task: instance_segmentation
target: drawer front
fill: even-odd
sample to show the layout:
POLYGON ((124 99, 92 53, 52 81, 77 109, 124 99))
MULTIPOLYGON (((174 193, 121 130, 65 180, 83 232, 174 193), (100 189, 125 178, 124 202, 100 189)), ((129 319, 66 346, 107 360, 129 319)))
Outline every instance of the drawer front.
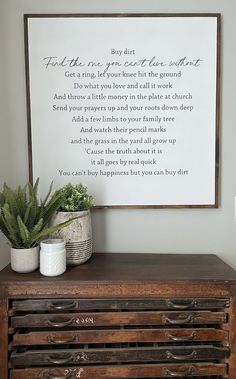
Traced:
POLYGON ((169 364, 127 365, 123 365, 113 366, 109 365, 105 366, 79 367, 43 368, 15 369, 10 371, 10 379, 59 379, 79 379, 77 378, 86 379, 116 379, 125 378, 130 379, 137 378, 151 378, 153 379, 161 377, 168 377, 170 378, 177 377, 181 378, 186 377, 198 377, 199 379, 203 376, 206 376, 210 378, 216 375, 222 376, 222 377, 227 375, 227 368, 226 364, 200 363, 199 364, 195 363, 193 364, 189 363, 187 364, 169 364))
POLYGON ((225 323, 227 320, 227 314, 223 312, 200 311, 178 312, 173 311, 169 312, 134 312, 114 312, 86 313, 40 314, 30 314, 23 316, 15 316, 11 318, 11 325, 13 328, 22 327, 44 327, 59 328, 72 326, 73 327, 109 326, 132 325, 173 325, 196 324, 211 324, 209 323, 218 324, 225 323))
POLYGON ((146 310, 150 309, 157 310, 180 309, 178 310, 191 309, 219 309, 229 307, 229 299, 225 298, 185 298, 155 299, 145 299, 139 298, 141 299, 67 299, 55 300, 51 299, 41 300, 14 300, 12 306, 13 310, 18 311, 48 311, 52 312, 66 310, 80 310, 84 311, 89 310, 118 310, 122 309, 127 310, 146 310))
POLYGON ((214 379, 223 379, 227 374, 227 362, 230 352, 228 348, 228 331, 221 325, 228 322, 228 313, 229 299, 217 298, 168 298, 129 299, 50 299, 16 300, 10 301, 9 312, 10 325, 9 334, 9 359, 10 379, 75 379, 79 378, 90 379, 134 379, 183 378, 214 379))
POLYGON ((15 333, 13 336, 13 346, 28 345, 48 345, 75 344, 123 343, 129 343, 162 342, 176 342, 199 341, 227 341, 228 337, 228 332, 224 330, 209 328, 195 329, 197 328, 179 329, 174 328, 170 329, 160 329, 152 328, 154 329, 116 330, 88 330, 78 331, 78 330, 54 332, 48 331, 33 331, 25 333, 20 331, 15 333))
POLYGON ((136 348, 124 348, 88 349, 46 350, 29 350, 23 353, 15 351, 11 354, 10 363, 11 367, 23 366, 27 367, 34 366, 50 366, 70 364, 78 364, 82 365, 87 364, 122 362, 124 363, 141 362, 150 362, 201 361, 212 361, 226 358, 229 354, 229 348, 210 346, 200 346, 172 346, 154 347, 150 348, 146 347, 136 348))

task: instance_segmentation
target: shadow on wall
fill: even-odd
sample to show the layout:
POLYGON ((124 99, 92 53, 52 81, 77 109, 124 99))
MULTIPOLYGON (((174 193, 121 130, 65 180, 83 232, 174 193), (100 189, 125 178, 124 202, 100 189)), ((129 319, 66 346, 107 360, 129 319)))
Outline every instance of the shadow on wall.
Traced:
POLYGON ((9 247, 5 238, 1 232, 0 239, 0 269, 1 269, 7 265, 9 263, 10 259, 10 247, 9 247))
POLYGON ((106 223, 110 221, 107 221, 106 213, 106 210, 100 210, 92 209, 91 217, 92 219, 92 225, 93 245, 93 252, 104 252, 108 251, 108 244, 107 227, 106 223))

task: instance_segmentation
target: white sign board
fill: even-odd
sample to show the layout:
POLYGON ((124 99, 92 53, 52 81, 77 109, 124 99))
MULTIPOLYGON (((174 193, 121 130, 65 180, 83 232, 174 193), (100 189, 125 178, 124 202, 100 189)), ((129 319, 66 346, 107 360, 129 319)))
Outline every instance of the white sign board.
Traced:
POLYGON ((68 182, 85 184, 98 206, 153 207, 217 207, 217 176, 218 116, 219 90, 218 86, 219 68, 219 29, 220 15, 201 15, 25 15, 26 62, 28 105, 30 167, 31 180, 40 177, 41 185, 46 190, 52 180, 56 189, 68 182))

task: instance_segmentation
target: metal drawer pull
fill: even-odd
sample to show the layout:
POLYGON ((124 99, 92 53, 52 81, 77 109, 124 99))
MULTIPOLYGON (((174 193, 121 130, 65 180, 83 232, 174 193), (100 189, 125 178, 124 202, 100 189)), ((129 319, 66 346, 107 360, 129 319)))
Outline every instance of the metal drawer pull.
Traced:
POLYGON ((191 308, 196 306, 197 302, 196 300, 192 300, 190 303, 186 304, 179 304, 172 302, 174 301, 168 300, 166 302, 169 308, 170 307, 177 309, 186 309, 191 308))
POLYGON ((165 316, 163 316, 163 322, 173 324, 182 324, 187 323, 191 321, 193 321, 193 315, 191 314, 186 317, 187 318, 181 319, 170 319, 169 317, 165 316))
POLYGON ((70 354, 68 358, 60 359, 55 359, 49 356, 48 359, 49 362, 57 365, 69 363, 72 360, 73 356, 71 355, 70 354))
POLYGON ((51 326, 56 327, 60 328, 58 327, 64 327, 72 324, 74 320, 73 317, 72 319, 60 322, 59 322, 52 320, 47 320, 47 323, 51 326))
POLYGON ((76 340, 76 336, 70 337, 72 338, 64 339, 57 339, 52 336, 47 336, 47 341, 50 343, 59 344, 63 344, 70 343, 76 340))
POLYGON ((72 375, 72 373, 68 375, 64 376, 59 376, 61 377, 52 375, 49 373, 50 374, 46 374, 48 373, 44 374, 44 378, 47 379, 68 379, 72 378, 73 373, 72 375))
POLYGON ((196 334, 196 332, 192 332, 190 335, 184 336, 176 336, 169 334, 167 334, 167 339, 169 339, 175 341, 182 341, 193 340, 195 338, 196 334))
POLYGON ((51 303, 50 308, 57 310, 63 310, 67 309, 76 308, 76 302, 74 301, 68 304, 69 303, 51 303))
POLYGON ((190 354, 184 355, 176 355, 171 352, 172 351, 167 351, 166 353, 166 357, 169 359, 179 360, 183 360, 196 358, 197 354, 197 353, 194 349, 190 354))
POLYGON ((180 372, 181 371, 173 371, 167 368, 164 368, 165 375, 176 377, 180 377, 183 378, 183 376, 187 376, 192 375, 196 372, 194 368, 192 367, 190 367, 185 370, 180 372))

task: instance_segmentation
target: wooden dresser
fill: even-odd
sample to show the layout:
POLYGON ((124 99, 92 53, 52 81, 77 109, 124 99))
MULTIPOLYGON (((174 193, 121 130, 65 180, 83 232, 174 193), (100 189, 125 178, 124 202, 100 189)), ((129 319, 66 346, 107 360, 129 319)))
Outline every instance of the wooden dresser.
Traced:
POLYGON ((54 278, 44 277, 38 272, 27 274, 15 274, 8 265, 0 274, 0 379, 132 379, 137 378, 142 379, 173 378, 236 379, 236 272, 214 255, 127 254, 113 254, 95 253, 87 264, 69 268, 64 275, 54 278))

